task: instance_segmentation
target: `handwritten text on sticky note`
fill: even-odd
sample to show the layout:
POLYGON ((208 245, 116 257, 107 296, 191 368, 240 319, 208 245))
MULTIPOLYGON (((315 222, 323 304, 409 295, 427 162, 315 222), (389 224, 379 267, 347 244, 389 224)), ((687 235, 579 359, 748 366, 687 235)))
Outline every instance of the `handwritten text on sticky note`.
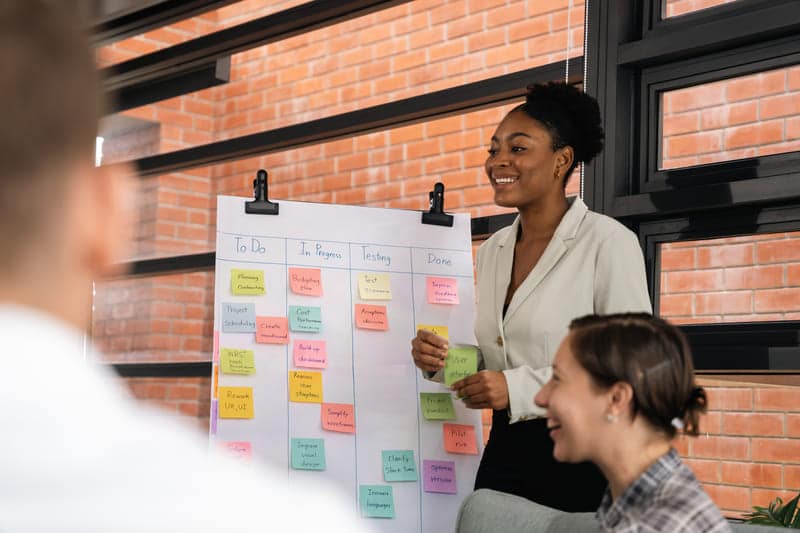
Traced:
POLYGON ((264 295, 266 292, 264 278, 264 272, 260 270, 231 269, 231 292, 235 295, 264 295))
POLYGON ((387 485, 359 485, 359 500, 362 516, 373 518, 394 518, 395 514, 394 509, 393 494, 392 487, 387 485))
POLYGON ((321 420, 323 429, 330 431, 349 433, 355 433, 355 427, 354 406, 351 404, 323 403, 321 411, 321 420))
POLYGON ((388 273, 367 273, 361 272, 358 276, 359 297, 364 300, 391 300, 392 296, 390 276, 388 273))
POLYGON ((432 304, 459 305, 458 284, 458 280, 453 278, 433 277, 426 277, 426 282, 427 302, 432 304))
POLYGON ((321 307, 297 306, 289 306, 289 322, 291 331, 298 332, 309 332, 313 333, 320 332, 322 328, 321 307))
POLYGON ((254 418, 253 399, 253 391, 252 387, 219 387, 219 418, 226 418, 249 419, 254 418))
POLYGON ((423 415, 426 419, 433 420, 451 420, 456 418, 454 407, 452 401, 451 393, 428 393, 422 392, 420 395, 420 403, 423 415))
POLYGON ((423 488, 424 492, 453 494, 457 493, 455 462, 450 461, 423 460, 423 488))
POLYGON ((248 463, 252 457, 252 446, 250 442, 240 441, 230 441, 228 442, 222 442, 221 446, 225 453, 233 457, 248 463))
POLYGON ((288 375, 289 383, 289 399, 294 402, 317 403, 322 403, 323 399, 322 388, 322 375, 320 372, 306 371, 289 371, 288 375))
POLYGON ((294 365, 298 367, 313 368, 327 368, 327 354, 326 341, 304 340, 299 340, 295 339, 293 347, 293 353, 294 365))
POLYGON ((255 312, 255 308, 253 303, 223 303, 221 305, 222 316, 221 314, 222 331, 228 333, 252 333, 256 331, 255 312))
POLYGON ((355 304, 355 319, 357 328, 383 331, 388 330, 388 319, 386 306, 359 304, 355 304))
POLYGON ((477 372, 477 349, 472 346, 453 346, 448 349, 448 355, 445 360, 444 375, 445 384, 449 386, 453 383, 477 372))
POLYGON ((313 439, 291 438, 291 463, 293 469, 304 470, 326 470, 325 448, 323 439, 313 439))
POLYGON ((418 477, 415 459, 413 450, 382 450, 382 456, 384 475, 384 481, 389 482, 416 481, 418 477))
POLYGON ((475 427, 471 425, 444 423, 443 428, 444 447, 447 452, 461 454, 469 454, 476 455, 478 454, 476 437, 475 432, 475 427))
POLYGON ((254 350, 227 348, 221 348, 221 366, 223 374, 232 374, 247 375, 254 374, 256 370, 255 365, 254 350))
POLYGON ((289 340, 288 333, 288 321, 286 317, 256 317, 256 342, 264 344, 288 344, 289 340))
POLYGON ((321 270, 314 268, 289 268, 288 272, 291 291, 296 294, 311 296, 322 296, 321 270))
POLYGON ((419 324, 417 326, 417 330, 423 330, 428 331, 445 339, 449 339, 448 327, 443 325, 433 325, 419 324))

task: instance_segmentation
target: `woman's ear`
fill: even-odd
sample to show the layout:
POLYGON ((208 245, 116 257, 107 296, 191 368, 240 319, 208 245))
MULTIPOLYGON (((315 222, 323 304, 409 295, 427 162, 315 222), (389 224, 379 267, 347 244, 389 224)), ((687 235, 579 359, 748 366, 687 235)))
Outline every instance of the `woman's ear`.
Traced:
POLYGON ((632 412, 633 390, 630 383, 620 381, 612 385, 607 392, 609 404, 608 406, 609 414, 619 417, 626 413, 632 412))
POLYGON ((561 179, 565 178, 565 174, 571 166, 574 160, 574 149, 570 146, 565 146, 556 151, 556 173, 561 179))

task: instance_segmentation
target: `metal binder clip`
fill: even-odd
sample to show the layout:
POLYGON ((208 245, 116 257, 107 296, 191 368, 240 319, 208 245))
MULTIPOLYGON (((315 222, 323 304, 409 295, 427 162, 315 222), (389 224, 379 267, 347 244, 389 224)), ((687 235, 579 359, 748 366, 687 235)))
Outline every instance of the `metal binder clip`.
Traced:
POLYGON ((444 186, 441 182, 437 182, 434 186, 434 190, 429 192, 429 202, 430 210, 427 212, 422 212, 422 223, 436 225, 453 227, 454 216, 444 213, 444 186))
POLYGON ((251 201, 245 202, 245 212, 248 214, 255 214, 278 215, 279 211, 279 203, 268 201, 268 193, 267 172, 263 169, 259 169, 253 183, 255 200, 251 201))

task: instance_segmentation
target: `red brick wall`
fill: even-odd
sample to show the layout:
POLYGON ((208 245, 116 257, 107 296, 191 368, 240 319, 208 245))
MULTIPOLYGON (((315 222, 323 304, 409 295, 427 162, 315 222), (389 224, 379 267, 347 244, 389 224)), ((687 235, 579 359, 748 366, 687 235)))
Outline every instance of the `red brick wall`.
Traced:
MULTIPOLYGON (((417 0, 388 10, 234 55, 229 84, 125 112, 129 116, 160 124, 159 152, 163 152, 350 111, 539 65, 583 53, 583 3, 579 0, 417 0)), ((446 209, 480 216, 499 212, 481 169, 490 134, 511 104, 350 138, 144 180, 137 258, 213 250, 216 194, 249 195, 256 168, 269 170, 271 198, 419 209, 427 205, 427 192, 436 180, 446 183, 446 209)), ((710 382, 711 412, 704 420, 709 436, 677 444, 719 505, 728 512, 742 512, 791 488, 800 489, 799 388, 710 382)), ((662 314, 680 322, 796 318, 798 265, 794 233, 764 238, 665 245, 662 257, 662 314)), ((798 148, 796 95, 800 88, 798 67, 781 71, 782 87, 773 73, 674 92, 665 98, 664 135, 664 166, 668 168, 798 148), (781 138, 769 132, 781 121, 781 138)), ((206 273, 120 281, 97 287, 94 338, 116 360, 210 359, 213 275, 206 273)), ((301 3, 246 1, 99 50, 98 61, 108 64, 301 3)), ((137 380, 130 383, 136 395, 207 423, 208 381, 137 380), (187 382, 197 389, 194 397, 183 388, 187 382)), ((668 15, 676 15, 726 2, 722 0, 669 0, 668 15)), ((578 192, 574 178, 567 191, 578 192)))
POLYGON ((736 1, 738 0, 666 0, 665 5, 666 16, 669 17, 682 15, 736 1))

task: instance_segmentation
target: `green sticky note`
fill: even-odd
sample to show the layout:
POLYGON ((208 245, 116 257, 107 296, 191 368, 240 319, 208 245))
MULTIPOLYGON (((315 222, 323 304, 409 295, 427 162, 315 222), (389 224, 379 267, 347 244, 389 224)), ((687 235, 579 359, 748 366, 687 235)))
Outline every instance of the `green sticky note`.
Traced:
POLYGON ((455 411, 450 393, 426 393, 424 392, 420 394, 420 403, 423 415, 427 420, 452 420, 456 419, 455 411))
POLYGON ((289 306, 289 320, 290 330, 296 332, 311 332, 316 333, 321 331, 322 327, 321 307, 297 306, 289 306))
POLYGON ((362 516, 374 518, 395 518, 392 486, 386 485, 359 485, 359 500, 362 516))
POLYGON ((448 355, 445 360, 444 375, 444 379, 445 385, 449 386, 453 383, 477 372, 477 349, 473 346, 454 346, 448 349, 448 355))
POLYGON ((324 439, 311 439, 291 438, 291 465, 293 469, 302 470, 326 470, 324 439))
POLYGON ((220 361, 223 374, 230 374, 249 375, 255 373, 254 351, 245 349, 220 348, 220 361))
POLYGON ((409 481, 418 481, 418 475, 413 450, 382 450, 382 456, 384 475, 384 480, 388 482, 409 481))
POLYGON ((264 273, 262 270, 231 269, 231 292, 235 295, 264 295, 266 292, 265 288, 264 273))

